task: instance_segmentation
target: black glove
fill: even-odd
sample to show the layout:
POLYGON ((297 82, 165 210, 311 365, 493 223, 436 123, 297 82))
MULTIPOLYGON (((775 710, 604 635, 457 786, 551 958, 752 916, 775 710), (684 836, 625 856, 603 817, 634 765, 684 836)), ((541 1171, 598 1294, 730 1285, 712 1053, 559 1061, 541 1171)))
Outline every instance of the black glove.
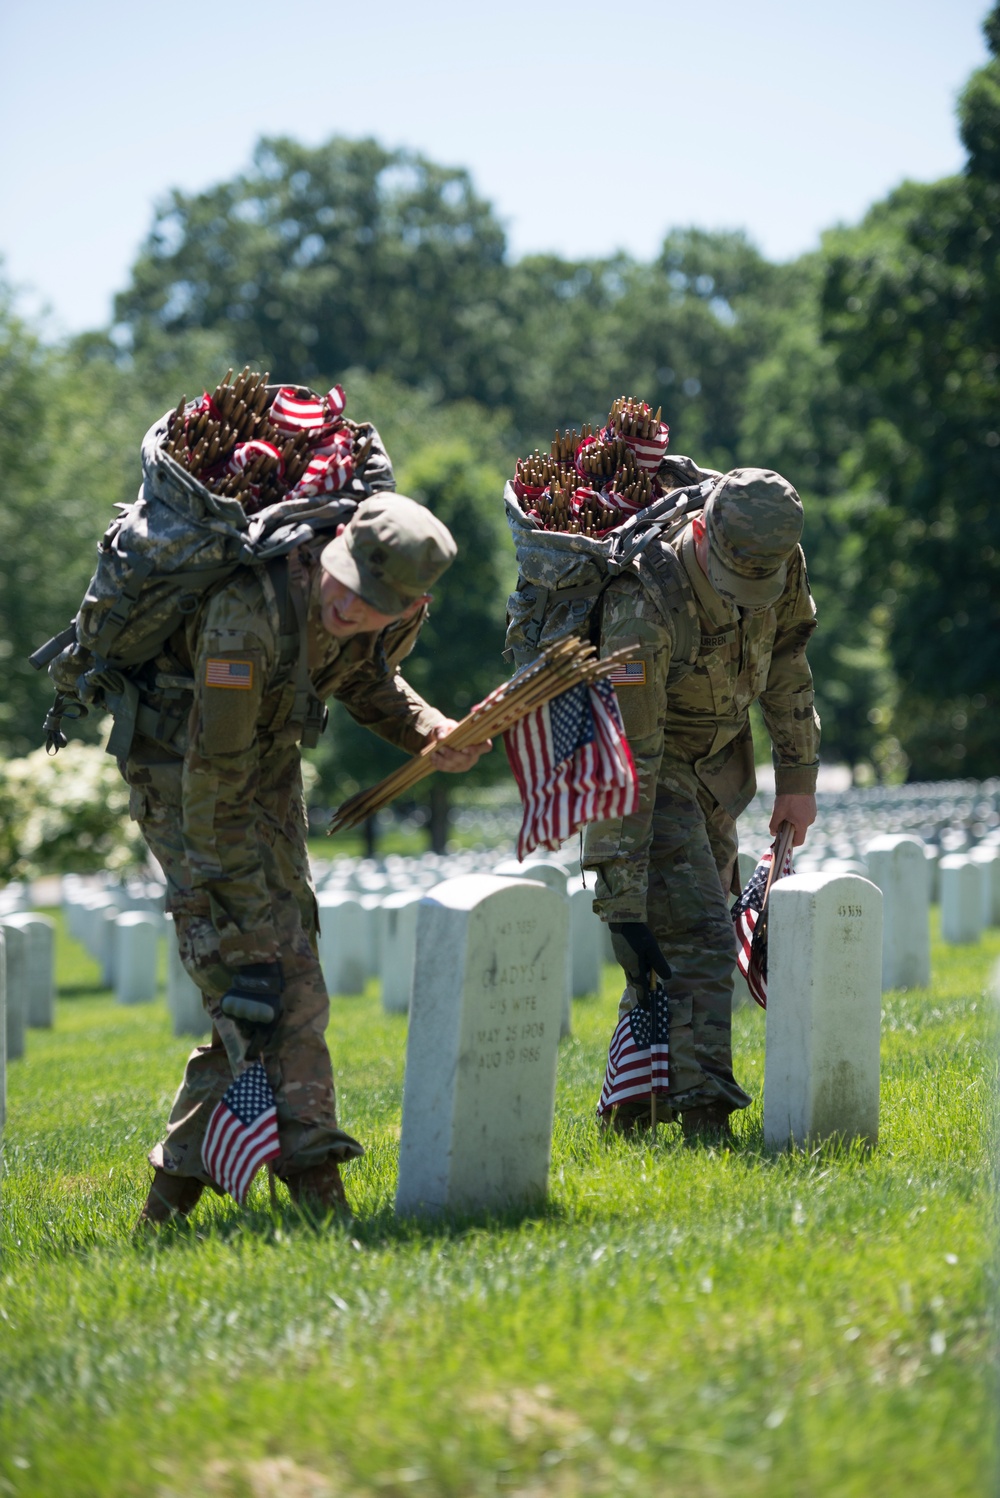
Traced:
POLYGON ((221 1000, 222 1012, 244 1025, 256 1026, 273 1024, 281 1016, 283 979, 280 963, 255 963, 236 970, 229 988, 221 1000))
POLYGON ((652 932, 646 923, 636 922, 610 923, 610 931, 618 940, 614 942, 616 954, 628 977, 644 990, 647 986, 650 968, 662 979, 670 979, 671 970, 652 932))

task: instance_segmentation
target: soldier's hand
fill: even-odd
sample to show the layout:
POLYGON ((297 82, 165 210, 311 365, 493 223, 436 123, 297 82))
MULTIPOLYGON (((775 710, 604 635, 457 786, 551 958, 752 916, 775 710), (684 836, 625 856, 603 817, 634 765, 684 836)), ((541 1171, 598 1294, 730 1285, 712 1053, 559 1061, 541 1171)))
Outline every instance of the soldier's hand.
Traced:
POLYGON ((804 844, 808 828, 812 825, 816 818, 816 799, 814 794, 794 793, 785 793, 776 796, 769 827, 772 837, 777 837, 782 821, 789 821, 794 828, 793 846, 798 847, 804 844))
POLYGON ((281 1016, 283 981, 282 970, 279 962, 252 964, 235 971, 230 985, 221 1002, 222 1012, 239 1023, 242 1027, 246 1025, 256 1026, 273 1024, 281 1016))
POLYGON ((669 979, 672 971, 652 931, 645 923, 637 922, 609 923, 616 954, 628 977, 644 985, 648 982, 648 976, 651 969, 661 978, 669 979))
MULTIPOLYGON (((482 743, 463 749, 457 749, 446 747, 435 750, 431 757, 431 761, 436 769, 454 773, 460 773, 468 770, 476 763, 482 754, 492 749, 492 740, 488 739, 482 743)), ((448 719, 432 730, 431 739, 440 739, 452 731, 457 725, 456 720, 448 719)))

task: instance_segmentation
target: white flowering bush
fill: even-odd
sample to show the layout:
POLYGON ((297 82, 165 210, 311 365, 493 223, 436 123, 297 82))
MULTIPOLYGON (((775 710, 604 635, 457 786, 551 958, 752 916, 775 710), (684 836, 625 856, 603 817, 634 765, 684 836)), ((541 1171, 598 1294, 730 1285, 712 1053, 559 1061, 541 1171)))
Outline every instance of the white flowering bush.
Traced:
POLYGON ((53 758, 42 749, 0 765, 0 879, 30 878, 46 872, 111 870, 120 871, 142 864, 146 854, 139 830, 128 818, 128 789, 113 759, 96 746, 71 743, 53 758))

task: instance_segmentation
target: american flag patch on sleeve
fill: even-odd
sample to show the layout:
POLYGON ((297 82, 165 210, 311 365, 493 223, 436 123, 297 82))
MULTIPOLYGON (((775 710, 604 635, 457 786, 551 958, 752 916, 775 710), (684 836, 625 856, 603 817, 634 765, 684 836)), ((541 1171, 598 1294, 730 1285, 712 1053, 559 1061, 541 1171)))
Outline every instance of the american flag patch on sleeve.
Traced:
POLYGON ((617 667, 606 678, 616 687, 632 685, 645 685, 647 680, 645 659, 644 660, 628 661, 617 667))
POLYGON ((253 687, 253 662, 238 661, 221 658, 207 658, 204 683, 208 686, 247 690, 253 687))

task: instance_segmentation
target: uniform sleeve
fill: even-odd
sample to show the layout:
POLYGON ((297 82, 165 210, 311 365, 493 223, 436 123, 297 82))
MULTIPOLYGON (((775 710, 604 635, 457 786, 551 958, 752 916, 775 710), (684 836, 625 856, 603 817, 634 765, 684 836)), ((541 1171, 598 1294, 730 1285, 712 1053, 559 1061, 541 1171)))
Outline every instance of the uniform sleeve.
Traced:
POLYGON ((633 682, 615 688, 638 777, 640 798, 638 810, 629 817, 590 825, 585 836, 584 866, 598 873, 594 910, 607 921, 645 921, 648 865, 652 834, 652 819, 663 748, 667 677, 674 643, 671 629, 637 578, 626 575, 616 580, 605 593, 602 605, 601 656, 605 657, 627 647, 633 682))
POLYGON ((407 683, 398 668, 401 660, 411 652, 427 612, 423 608, 413 619, 401 621, 384 632, 374 659, 363 663, 337 690, 336 695, 357 722, 373 731, 388 742, 411 754, 417 754, 424 748, 434 728, 446 721, 446 716, 428 703, 407 683))
POLYGON ((777 628, 766 686, 759 699, 766 726, 772 742, 777 793, 814 793, 817 779, 820 724, 815 710, 812 673, 806 657, 806 645, 816 626, 816 610, 809 588, 804 556, 800 546, 789 563, 786 587, 776 608, 777 628))
POLYGON ((206 895, 222 961, 228 968, 276 959, 278 950, 263 862, 259 820, 252 807, 259 780, 258 717, 266 681, 273 664, 275 640, 264 619, 240 588, 226 588, 210 600, 191 646, 195 683, 188 747, 182 770, 183 833, 193 889, 206 895))

